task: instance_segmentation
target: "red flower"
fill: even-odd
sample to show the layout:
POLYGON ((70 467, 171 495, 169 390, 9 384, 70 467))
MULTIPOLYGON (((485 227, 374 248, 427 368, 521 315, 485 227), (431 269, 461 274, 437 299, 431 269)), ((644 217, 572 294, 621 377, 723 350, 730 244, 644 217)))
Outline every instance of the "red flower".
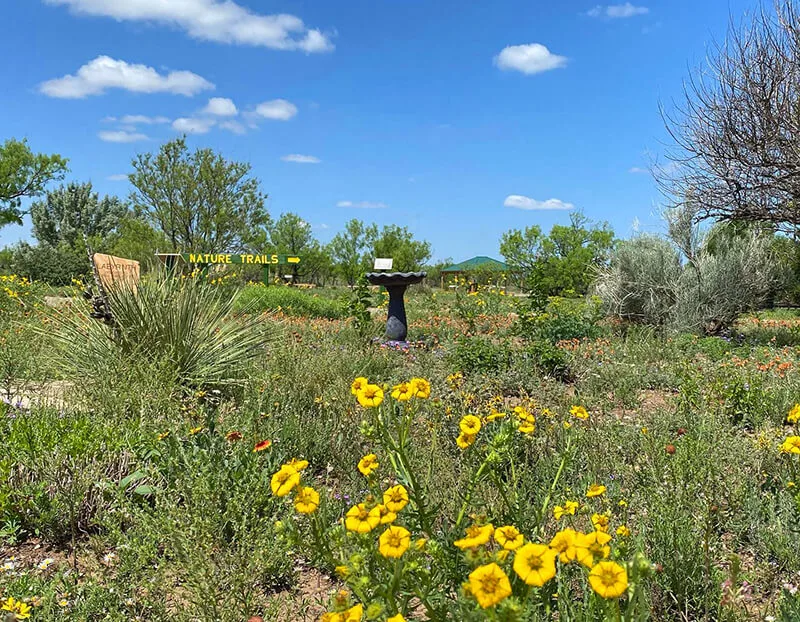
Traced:
POLYGON ((272 442, 273 441, 266 439, 268 440, 263 440, 257 443, 252 451, 257 452, 262 451, 267 449, 271 446, 272 442))
POLYGON ((675 445, 671 444, 667 444, 665 448, 666 453, 670 455, 675 454, 676 450, 676 449, 675 445))
POLYGON ((231 431, 226 434, 226 440, 232 442, 240 440, 244 437, 243 436, 241 432, 234 430, 235 431, 231 431))

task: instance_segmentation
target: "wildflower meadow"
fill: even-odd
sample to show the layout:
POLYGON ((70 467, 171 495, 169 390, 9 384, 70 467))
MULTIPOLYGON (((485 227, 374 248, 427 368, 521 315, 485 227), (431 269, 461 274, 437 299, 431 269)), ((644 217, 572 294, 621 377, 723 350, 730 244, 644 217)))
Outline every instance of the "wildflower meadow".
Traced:
POLYGON ((378 339, 384 315, 383 293, 367 292, 370 319, 348 317, 347 300, 324 290, 293 291, 297 312, 251 304, 263 285, 235 285, 219 280, 151 278, 144 279, 137 293, 121 291, 112 296, 119 330, 90 318, 78 283, 57 292, 71 302, 54 308, 43 302, 52 289, 14 277, 3 277, 2 446, 0 497, 0 595, 6 620, 307 620, 311 621, 794 620, 800 613, 800 556, 796 542, 800 502, 800 341, 793 341, 800 318, 792 314, 743 316, 727 337, 707 337, 619 325, 603 317, 591 299, 553 299, 541 310, 532 310, 528 299, 482 285, 471 293, 419 286, 408 293, 409 341, 399 348, 378 339), (136 325, 134 317, 149 317, 150 326, 136 325), (153 328, 174 317, 168 331, 153 328))

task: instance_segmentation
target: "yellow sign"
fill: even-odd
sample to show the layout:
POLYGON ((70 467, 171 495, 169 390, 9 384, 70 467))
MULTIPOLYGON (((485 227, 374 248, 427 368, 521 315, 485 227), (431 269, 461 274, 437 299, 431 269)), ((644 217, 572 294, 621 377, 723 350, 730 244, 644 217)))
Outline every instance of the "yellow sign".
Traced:
POLYGON ((234 264, 257 265, 272 265, 289 263, 298 265, 301 261, 300 257, 275 254, 249 254, 195 253, 182 253, 181 255, 186 262, 192 264, 234 264))

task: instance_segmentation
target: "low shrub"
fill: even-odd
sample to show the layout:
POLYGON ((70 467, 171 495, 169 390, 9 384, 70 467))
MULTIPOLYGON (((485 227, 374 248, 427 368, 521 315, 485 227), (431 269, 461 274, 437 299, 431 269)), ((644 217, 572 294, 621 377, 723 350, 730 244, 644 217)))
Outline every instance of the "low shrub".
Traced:
POLYGON ((497 343, 483 337, 462 337, 456 344, 452 357, 455 368, 466 373, 474 373, 491 374, 508 368, 511 363, 511 352, 507 344, 497 343))
POLYGON ((236 310, 251 313, 273 311, 279 311, 292 316, 301 316, 315 318, 338 319, 346 317, 348 313, 346 305, 337 300, 321 296, 314 292, 286 286, 266 286, 259 284, 250 284, 243 289, 237 301, 236 310))
POLYGON ((528 339, 546 341, 554 345, 560 341, 575 339, 594 338, 600 335, 601 330, 597 323, 602 319, 601 302, 599 298, 573 298, 551 297, 542 309, 538 308, 534 302, 520 313, 516 328, 518 334, 528 339))

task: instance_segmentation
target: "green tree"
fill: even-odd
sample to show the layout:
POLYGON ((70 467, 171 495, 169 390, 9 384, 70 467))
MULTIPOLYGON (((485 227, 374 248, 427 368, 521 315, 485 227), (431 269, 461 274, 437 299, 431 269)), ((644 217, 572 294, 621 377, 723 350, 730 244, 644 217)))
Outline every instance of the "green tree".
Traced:
POLYGON ((40 196, 50 182, 62 180, 67 170, 67 160, 57 154, 49 155, 33 153, 25 140, 21 141, 9 139, 0 148, 0 227, 13 223, 21 224, 24 213, 21 208, 22 199, 40 196))
POLYGON ((344 230, 336 234, 329 244, 330 254, 337 270, 350 287, 354 286, 358 279, 369 267, 369 258, 367 252, 371 244, 371 240, 377 237, 377 229, 375 225, 365 226, 363 222, 357 219, 353 219, 346 223, 344 230))
POLYGON ((511 230, 502 235, 500 247, 501 252, 521 286, 539 297, 568 294, 586 294, 596 274, 597 268, 606 264, 614 243, 614 235, 607 223, 597 224, 591 222, 582 213, 572 213, 570 225, 554 225, 547 237, 542 233, 541 228, 535 225, 522 230, 511 230))
POLYGON ((185 137, 181 137, 162 145, 157 154, 139 154, 132 162, 134 171, 129 178, 134 189, 130 197, 135 209, 158 231, 163 233, 169 245, 169 250, 175 252, 192 250, 198 252, 262 250, 265 245, 270 219, 265 203, 266 195, 260 191, 258 179, 251 176, 251 164, 229 161, 210 149, 198 149, 190 154, 185 137))
POLYGON ((45 199, 31 204, 30 211, 33 227, 33 234, 39 243, 54 246, 64 243, 71 247, 83 247, 83 235, 89 237, 94 247, 107 246, 108 239, 116 230, 128 211, 126 205, 116 197, 110 196, 99 197, 98 193, 92 192, 92 183, 71 183, 48 192, 45 199))
POLYGON ((301 258, 301 264, 292 264, 293 281, 296 282, 301 272, 306 273, 308 268, 313 266, 318 255, 321 251, 319 243, 313 236, 311 225, 295 213, 288 212, 281 215, 270 230, 270 240, 274 252, 281 254, 296 255, 301 258))
POLYGON ((387 225, 372 239, 371 244, 373 257, 393 258, 393 269, 399 271, 413 271, 418 270, 431 258, 431 244, 426 241, 415 240, 412 233, 405 227, 401 227, 397 225, 387 225))
POLYGON ((21 276, 25 276, 32 280, 39 281, 58 286, 70 284, 71 279, 88 275, 91 269, 87 254, 79 249, 62 242, 55 246, 48 244, 40 244, 32 245, 26 242, 22 242, 14 247, 13 256, 13 271, 21 276))
POLYGON ((143 270, 148 271, 158 264, 156 253, 161 250, 169 248, 169 243, 165 235, 151 226, 148 222, 130 213, 119 222, 116 234, 110 244, 109 252, 113 255, 139 261, 143 270))

